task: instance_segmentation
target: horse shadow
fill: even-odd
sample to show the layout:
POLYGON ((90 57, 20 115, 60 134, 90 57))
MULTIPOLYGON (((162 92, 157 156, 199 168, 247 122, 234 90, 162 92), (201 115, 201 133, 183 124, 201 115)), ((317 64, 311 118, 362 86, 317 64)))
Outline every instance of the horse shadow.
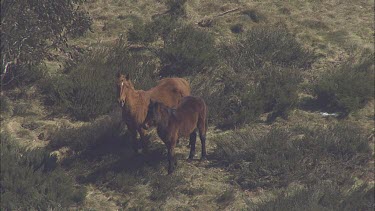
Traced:
POLYGON ((114 174, 120 174, 125 173, 130 174, 134 174, 138 172, 143 172, 145 168, 153 168, 158 169, 166 159, 165 146, 161 143, 157 142, 150 144, 148 151, 140 154, 135 152, 132 146, 132 142, 129 138, 127 133, 105 141, 95 146, 89 148, 72 157, 67 158, 63 161, 62 166, 67 169, 72 169, 76 168, 75 170, 78 174, 76 177, 77 182, 81 184, 96 183, 100 183, 101 180, 105 180, 107 174, 110 172, 114 174))

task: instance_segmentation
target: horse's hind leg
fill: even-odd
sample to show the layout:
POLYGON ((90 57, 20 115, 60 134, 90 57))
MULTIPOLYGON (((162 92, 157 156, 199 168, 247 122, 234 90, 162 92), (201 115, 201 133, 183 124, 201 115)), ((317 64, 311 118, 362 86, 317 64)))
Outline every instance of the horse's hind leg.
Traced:
POLYGON ((201 160, 205 160, 207 159, 206 156, 207 155, 206 150, 206 133, 202 133, 201 130, 199 134, 200 136, 201 143, 202 149, 201 156, 201 160))
POLYGON ((195 153, 196 137, 197 135, 195 129, 190 135, 189 146, 190 144, 190 152, 188 160, 189 161, 193 160, 194 155, 195 157, 195 153))
POLYGON ((205 118, 200 118, 198 121, 198 126, 199 134, 201 142, 202 149, 201 156, 201 160, 206 160, 206 140, 207 122, 205 118))

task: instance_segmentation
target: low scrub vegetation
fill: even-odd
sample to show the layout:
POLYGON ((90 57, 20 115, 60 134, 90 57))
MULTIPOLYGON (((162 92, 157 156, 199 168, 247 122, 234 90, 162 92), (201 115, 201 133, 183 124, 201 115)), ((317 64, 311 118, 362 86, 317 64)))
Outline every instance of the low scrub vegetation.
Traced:
POLYGON ((210 34, 206 32, 189 25, 186 25, 172 31, 164 40, 164 46, 159 53, 159 57, 163 66, 160 72, 160 75, 165 76, 169 76, 173 75, 180 76, 185 76, 194 74, 198 72, 202 72, 209 67, 214 67, 217 62, 217 52, 215 45, 214 37, 210 34))
POLYGON ((364 55, 359 62, 353 64, 353 60, 346 62, 337 68, 331 71, 327 70, 321 77, 315 85, 314 90, 314 94, 316 95, 319 106, 323 109, 334 112, 338 111, 345 115, 355 111, 363 107, 374 95, 374 64, 373 59, 374 53, 369 55, 364 55))
POLYGON ((304 48, 286 28, 282 26, 266 26, 263 25, 254 27, 249 31, 243 34, 243 38, 239 42, 232 45, 223 46, 221 53, 223 57, 233 70, 237 72, 248 73, 253 72, 267 63, 284 67, 309 68, 315 59, 314 53, 309 50, 304 48))
POLYGON ((251 132, 246 132, 230 133, 217 139, 219 156, 228 161, 228 168, 232 171, 236 172, 236 179, 243 188, 252 189, 259 187, 264 188, 273 188, 284 187, 294 181, 298 181, 304 184, 317 184, 318 181, 327 180, 331 181, 337 184, 344 183, 351 178, 351 173, 355 168, 363 173, 369 170, 366 167, 371 157, 371 150, 366 137, 360 128, 354 125, 342 124, 343 123, 325 128, 320 127, 311 129, 305 128, 294 128, 291 130, 279 128, 274 128, 267 134, 261 137, 254 137, 251 132))
POLYGON ((86 121, 108 113, 116 106, 117 98, 117 92, 116 75, 118 72, 129 73, 137 88, 141 88, 146 89, 152 87, 155 83, 152 77, 154 67, 149 63, 144 61, 148 59, 141 55, 136 55, 130 52, 125 41, 120 37, 115 44, 105 47, 99 47, 95 48, 90 52, 85 55, 79 63, 72 67, 69 73, 64 75, 60 75, 46 82, 43 88, 49 95, 49 100, 55 105, 60 108, 61 111, 70 113, 76 119, 86 121))
POLYGON ((84 189, 75 188, 72 181, 59 166, 56 162, 56 158, 52 156, 47 152, 42 149, 28 150, 17 146, 7 132, 1 132, 1 209, 8 210, 38 209, 42 210, 62 208, 67 208, 84 200, 86 194, 84 189))
POLYGON ((231 128, 244 124, 253 122, 258 119, 259 115, 263 113, 269 113, 267 121, 272 122, 279 116, 286 118, 288 114, 298 103, 298 92, 299 85, 302 80, 302 72, 304 68, 309 68, 315 57, 313 53, 303 48, 289 32, 283 28, 279 27, 258 26, 246 33, 240 42, 236 44, 221 46, 220 55, 224 59, 228 68, 219 79, 222 84, 221 88, 215 90, 213 93, 207 94, 206 98, 211 109, 219 112, 210 112, 210 120, 222 128, 231 128))
POLYGON ((347 210, 372 210, 374 205, 374 187, 367 184, 362 184, 352 188, 347 184, 343 185, 339 185, 329 182, 322 182, 318 184, 306 187, 299 187, 291 188, 285 192, 281 191, 276 191, 276 197, 268 201, 264 201, 261 205, 257 206, 255 210, 269 211, 274 210, 347 210))

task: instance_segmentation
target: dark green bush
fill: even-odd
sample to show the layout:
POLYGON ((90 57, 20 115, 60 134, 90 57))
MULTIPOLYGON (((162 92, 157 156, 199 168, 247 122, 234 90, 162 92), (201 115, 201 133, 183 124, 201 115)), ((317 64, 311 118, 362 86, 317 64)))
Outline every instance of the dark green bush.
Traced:
POLYGON ((133 23, 133 27, 128 31, 128 36, 127 34, 128 41, 137 42, 150 42, 155 41, 156 37, 156 33, 154 31, 155 29, 153 28, 148 24, 143 23, 143 21, 138 21, 135 23, 133 23))
POLYGON ((76 52, 77 49, 70 45, 67 39, 81 36, 89 29, 92 22, 88 15, 79 5, 83 2, 79 0, 55 1, 44 0, 40 1, 4 0, 0 2, 2 10, 1 15, 2 24, 0 33, 1 39, 1 59, 2 63, 1 76, 1 83, 2 87, 7 85, 14 84, 14 82, 24 83, 35 78, 37 71, 34 69, 45 60, 56 60, 58 53, 76 52), (5 74, 3 68, 7 64, 9 65, 5 74), (17 27, 15 27, 14 23, 17 23, 17 27))
POLYGON ((218 88, 212 93, 207 92, 207 90, 203 91, 202 95, 203 95, 209 108, 209 121, 215 124, 222 129, 226 129, 239 126, 245 123, 249 123, 255 121, 263 111, 263 105, 261 99, 257 98, 255 91, 254 85, 249 82, 249 77, 245 75, 239 77, 235 74, 226 73, 219 79, 223 82, 223 86, 218 88))
POLYGON ((297 91, 301 80, 301 75, 298 69, 284 68, 277 66, 266 66, 258 69, 253 75, 242 73, 227 73, 223 75, 221 79, 223 86, 212 93, 203 93, 211 111, 220 111, 218 112, 209 112, 210 117, 210 121, 216 124, 221 128, 231 128, 256 121, 260 115, 265 112, 271 112, 268 117, 268 121, 273 121, 277 116, 287 117, 289 111, 297 105, 298 99, 297 91))
POLYGON ((218 146, 217 155, 222 159, 227 160, 229 169, 235 173, 236 179, 241 186, 245 188, 252 189, 257 187, 268 188, 284 187, 294 181, 305 184, 315 184, 319 181, 325 180, 329 180, 339 184, 345 182, 350 179, 354 168, 363 172, 369 171, 367 166, 371 156, 371 149, 366 137, 361 129, 356 126, 344 124, 340 124, 325 128, 318 127, 313 129, 294 129, 294 131, 278 128, 274 128, 267 134, 261 137, 254 135, 249 131, 230 133, 218 138, 217 142, 218 146))
POLYGON ((142 23, 142 22, 134 24, 132 29, 129 30, 128 35, 128 40, 134 42, 142 42, 147 43, 156 41, 160 36, 163 40, 175 29, 181 27, 181 24, 178 19, 173 18, 175 17, 169 16, 163 16, 156 18, 152 21, 147 23, 142 23))
POLYGON ((210 34, 206 32, 189 25, 185 26, 182 26, 168 34, 164 41, 164 47, 160 50, 159 55, 162 64, 162 68, 160 71, 160 75, 165 76, 173 76, 171 75, 182 76, 191 75, 198 72, 202 72, 209 67, 214 67, 217 62, 217 54, 214 37, 210 34))
POLYGON ((244 32, 243 31, 243 25, 241 24, 234 24, 236 25, 232 25, 230 28, 230 30, 233 32, 231 33, 236 33, 236 34, 244 32))
POLYGON ((7 115, 11 116, 13 113, 13 107, 11 101, 7 96, 2 94, 1 96, 0 94, 0 113, 3 117, 3 115, 7 115))
POLYGON ((237 72, 243 72, 248 73, 255 71, 259 68, 264 66, 267 63, 284 67, 308 68, 314 60, 315 58, 314 54, 310 51, 304 48, 286 28, 281 26, 262 26, 264 25, 254 27, 248 32, 243 35, 243 39, 237 44, 224 46, 221 50, 221 55, 232 68, 237 72))
POLYGON ((228 189, 226 190, 215 200, 219 203, 228 203, 234 201, 235 197, 235 193, 233 189, 228 189))
POLYGON ((160 36, 164 41, 171 31, 172 31, 182 26, 179 21, 179 17, 183 17, 185 14, 185 10, 184 5, 186 2, 186 0, 168 0, 164 2, 168 8, 167 12, 153 16, 153 20, 147 23, 143 23, 141 20, 134 23, 132 29, 129 30, 128 35, 128 40, 134 42, 153 42, 159 38, 160 36))
POLYGON ((171 16, 178 17, 184 16, 186 12, 185 9, 185 2, 186 4, 187 0, 166 0, 166 4, 169 9, 168 12, 171 16))
POLYGON ((341 112, 346 115, 363 107, 368 101, 374 97, 374 67, 373 54, 365 56, 358 63, 346 62, 336 69, 332 71, 328 71, 322 75, 314 87, 314 94, 316 95, 319 106, 322 108, 332 112, 337 111, 341 112))
POLYGON ((220 127, 225 128, 235 127, 244 124, 252 122, 258 118, 262 112, 271 113, 267 116, 270 123, 279 116, 287 117, 289 111, 297 105, 298 97, 298 88, 302 78, 301 73, 302 69, 310 67, 315 58, 313 53, 305 49, 296 40, 286 29, 279 26, 274 27, 264 26, 257 26, 243 36, 242 40, 236 44, 230 44, 222 46, 220 50, 220 54, 228 66, 230 70, 222 74, 221 84, 223 88, 215 90, 206 97, 211 110, 217 111, 211 119, 220 127))
POLYGON ((106 47, 98 47, 86 54, 80 63, 73 67, 71 71, 67 74, 58 76, 52 79, 45 88, 49 94, 50 101, 79 120, 90 120, 100 115, 105 114, 112 110, 115 105, 116 107, 117 94, 116 90, 117 86, 116 81, 116 75, 118 71, 130 74, 132 80, 135 84, 136 88, 148 89, 155 83, 152 78, 154 67, 149 61, 150 57, 144 55, 130 52, 124 40, 121 37, 116 44, 106 47))
POLYGON ((276 66, 266 66, 258 70, 256 74, 256 80, 257 82, 255 90, 257 100, 260 100, 262 103, 263 112, 272 112, 268 117, 268 121, 272 121, 278 116, 286 117, 289 111, 297 105, 298 99, 298 86, 302 80, 300 70, 295 69, 291 68, 283 68, 276 66))
POLYGON ((73 182, 62 170, 56 162, 56 158, 49 155, 49 153, 41 149, 30 150, 26 150, 15 145, 9 134, 2 132, 1 137, 1 209, 8 210, 26 210, 33 209, 44 210, 58 208, 67 208, 70 206, 83 201, 86 194, 84 189, 75 189, 73 182))

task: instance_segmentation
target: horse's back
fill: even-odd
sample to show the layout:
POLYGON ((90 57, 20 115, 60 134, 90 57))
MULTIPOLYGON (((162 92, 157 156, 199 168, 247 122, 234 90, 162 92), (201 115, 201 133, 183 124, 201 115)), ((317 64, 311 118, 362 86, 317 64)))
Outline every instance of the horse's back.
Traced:
POLYGON ((156 100, 161 102, 170 107, 176 107, 180 102, 182 97, 189 96, 190 94, 190 86, 188 82, 184 79, 182 78, 164 78, 166 79, 161 79, 158 83, 158 84, 152 91, 152 98, 156 100))
POLYGON ((206 109, 206 105, 204 100, 202 98, 194 96, 186 96, 184 97, 183 97, 180 104, 178 108, 179 109, 183 110, 192 109, 196 111, 203 110, 201 109, 206 109))
POLYGON ((180 130, 180 134, 182 134, 187 137, 195 128, 197 128, 201 131, 206 131, 207 119, 207 107, 203 99, 199 97, 191 96, 187 96, 183 98, 181 102, 177 108, 176 112, 177 114, 177 118, 182 122, 180 130))
POLYGON ((178 91, 182 94, 183 98, 185 96, 189 96, 191 92, 190 86, 188 81, 186 79, 180 78, 164 78, 159 81, 157 87, 163 88, 166 89, 174 89, 174 91, 178 91))

